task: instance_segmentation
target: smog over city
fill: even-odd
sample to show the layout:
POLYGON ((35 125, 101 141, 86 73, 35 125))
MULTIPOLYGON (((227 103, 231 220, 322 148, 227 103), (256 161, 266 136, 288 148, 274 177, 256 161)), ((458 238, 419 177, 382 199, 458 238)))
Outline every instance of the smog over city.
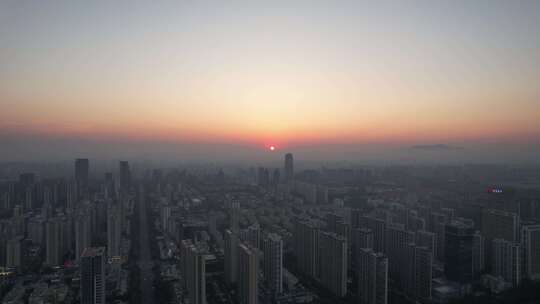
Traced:
POLYGON ((284 304, 301 303, 376 304, 539 303, 540 277, 540 1, 466 0, 444 1, 324 1, 320 0, 264 1, 124 1, 0 1, 0 299, 8 304, 123 304, 284 304))

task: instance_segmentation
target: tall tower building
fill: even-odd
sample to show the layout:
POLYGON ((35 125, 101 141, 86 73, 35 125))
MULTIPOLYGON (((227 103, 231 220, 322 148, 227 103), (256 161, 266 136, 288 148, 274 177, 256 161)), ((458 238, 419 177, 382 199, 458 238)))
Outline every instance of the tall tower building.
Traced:
POLYGON ((118 207, 116 206, 108 208, 107 219, 107 252, 109 258, 117 257, 121 256, 121 217, 121 213, 118 207))
POLYGON ((227 229, 224 235, 224 256, 225 254, 224 269, 226 282, 230 285, 237 282, 238 274, 238 246, 239 242, 238 235, 231 230, 227 229))
POLYGON ((75 159, 75 179, 77 186, 77 192, 79 196, 78 198, 80 199, 84 198, 88 198, 88 191, 89 169, 89 159, 75 159))
POLYGON ((238 246, 239 256, 238 264, 239 266, 238 280, 239 302, 241 304, 258 304, 258 257, 257 252, 254 251, 245 244, 241 244, 238 246))
POLYGON ((105 291, 106 287, 105 274, 105 247, 88 247, 83 252, 81 256, 81 265, 80 269, 81 273, 80 288, 80 292, 81 304, 105 304, 106 300, 105 291))
POLYGON ((46 223, 46 257, 45 264, 51 266, 56 266, 62 264, 63 247, 62 232, 62 222, 60 218, 53 218, 46 223))
POLYGON ((119 164, 119 185, 121 193, 126 193, 129 191, 131 184, 131 173, 129 163, 128 161, 120 161, 119 164))
POLYGON ((526 225, 528 226, 523 226, 522 231, 521 241, 523 248, 523 275, 530 279, 535 280, 540 279, 540 225, 526 225))
POLYGON ((347 242, 345 238, 334 233, 323 232, 319 234, 320 238, 319 243, 320 248, 319 253, 320 281, 326 288, 339 297, 344 297, 347 292, 347 270, 348 264, 347 257, 348 255, 347 242))
POLYGON ((285 156, 284 173, 285 181, 288 182, 293 180, 294 178, 294 173, 293 156, 291 153, 287 153, 285 156))
POLYGON ((89 214, 82 214, 77 217, 75 224, 75 252, 76 260, 79 261, 82 254, 86 248, 91 247, 91 220, 89 214))
POLYGON ((492 246, 495 239, 503 239, 514 243, 519 241, 519 219, 518 214, 495 209, 488 209, 482 211, 481 221, 482 219, 481 230, 482 234, 485 238, 485 246, 486 266, 489 268, 493 266, 493 254, 494 254, 492 246))
POLYGON ((282 254, 283 246, 281 237, 277 234, 271 232, 264 241, 264 274, 265 282, 267 287, 274 296, 278 294, 282 293, 282 254))
POLYGON ((388 284, 388 259, 381 253, 376 253, 370 248, 360 248, 358 255, 358 264, 357 268, 358 278, 358 299, 360 304, 387 304, 388 284))

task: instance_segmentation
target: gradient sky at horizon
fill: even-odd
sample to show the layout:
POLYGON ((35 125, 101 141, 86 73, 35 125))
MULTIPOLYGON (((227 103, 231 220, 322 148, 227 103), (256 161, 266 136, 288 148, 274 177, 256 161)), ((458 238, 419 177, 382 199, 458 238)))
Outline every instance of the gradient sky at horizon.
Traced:
POLYGON ((526 144, 540 140, 540 1, 142 1, 1 1, 0 9, 0 137, 21 136, 47 138, 101 139, 140 142, 148 141, 247 144, 262 146, 275 143, 278 147, 363 143, 406 144, 431 143, 494 142, 526 144))

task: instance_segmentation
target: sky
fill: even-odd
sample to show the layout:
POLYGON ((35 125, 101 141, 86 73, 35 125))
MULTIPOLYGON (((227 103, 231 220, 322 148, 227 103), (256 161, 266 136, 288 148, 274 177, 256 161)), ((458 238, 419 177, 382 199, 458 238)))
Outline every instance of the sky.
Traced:
POLYGON ((297 150, 312 159, 373 159, 384 154, 387 159, 439 159, 443 160, 536 161, 540 146, 540 1, 221 1, 17 1, 0 1, 0 160, 46 159, 50 157, 69 158, 85 154, 89 157, 152 157, 265 158, 270 145, 277 146, 275 153, 297 150))

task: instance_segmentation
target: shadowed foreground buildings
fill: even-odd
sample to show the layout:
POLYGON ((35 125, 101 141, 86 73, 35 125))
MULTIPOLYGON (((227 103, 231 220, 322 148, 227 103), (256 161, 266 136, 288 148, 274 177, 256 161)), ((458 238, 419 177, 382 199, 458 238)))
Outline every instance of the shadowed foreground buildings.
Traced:
POLYGON ((105 263, 106 255, 104 247, 94 248, 96 247, 89 247, 84 250, 81 256, 81 281, 80 279, 81 289, 80 293, 81 297, 81 304, 106 304, 105 289, 105 263))
POLYGON ((259 261, 257 251, 244 244, 240 244, 238 247, 239 254, 238 263, 238 288, 239 304, 258 304, 258 283, 259 261))
POLYGON ((381 253, 376 253, 370 248, 360 248, 358 252, 358 263, 357 272, 358 280, 358 299, 361 304, 387 304, 388 284, 388 259, 381 253))
POLYGON ((282 240, 280 236, 274 233, 270 233, 264 241, 264 276, 267 287, 272 295, 275 296, 282 293, 283 290, 282 285, 282 279, 283 275, 282 268, 282 258, 283 244, 282 240))
POLYGON ((191 239, 186 239, 181 242, 181 268, 184 278, 184 282, 188 293, 188 297, 191 304, 206 304, 206 259, 205 252, 202 248, 198 248, 198 244, 194 244, 191 239))

